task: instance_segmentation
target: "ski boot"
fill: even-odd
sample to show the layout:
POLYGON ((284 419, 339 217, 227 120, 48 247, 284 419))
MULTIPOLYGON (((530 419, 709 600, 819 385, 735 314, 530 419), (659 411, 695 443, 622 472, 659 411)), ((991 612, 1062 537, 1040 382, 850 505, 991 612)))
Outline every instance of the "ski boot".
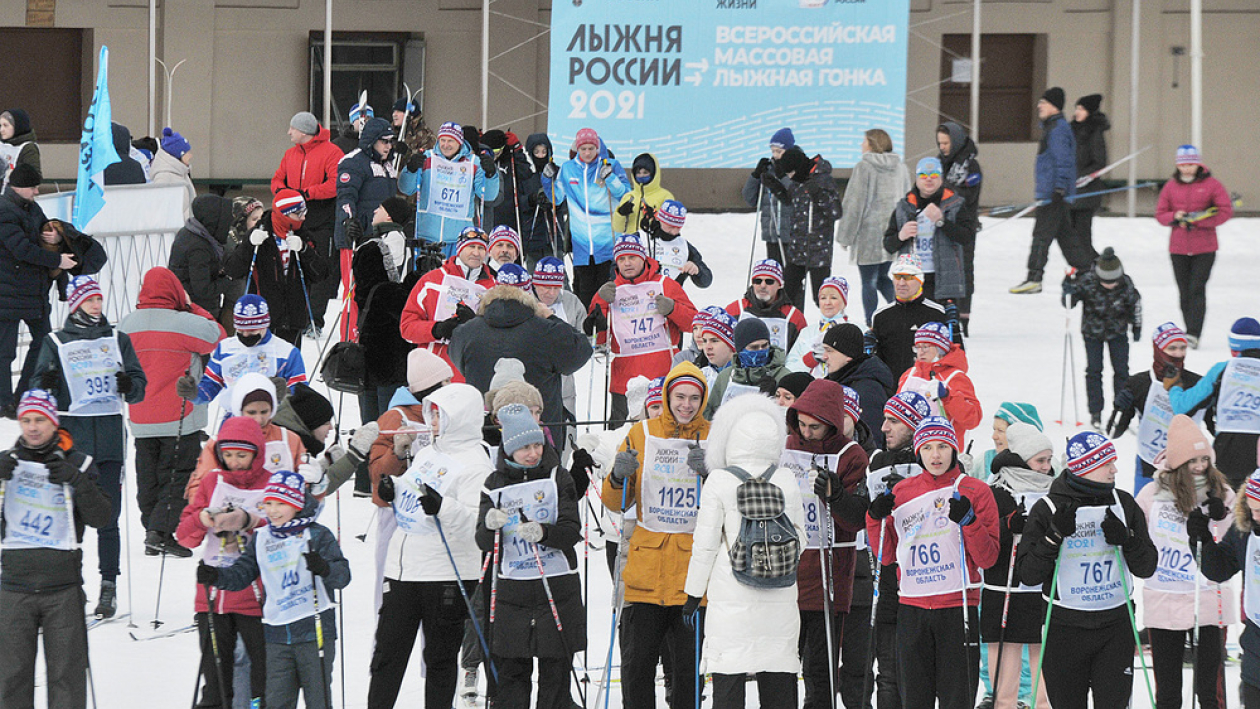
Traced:
POLYGON ((103 580, 101 585, 99 602, 95 609, 94 614, 96 618, 103 619, 111 618, 115 615, 117 608, 117 595, 116 582, 112 581, 103 580))

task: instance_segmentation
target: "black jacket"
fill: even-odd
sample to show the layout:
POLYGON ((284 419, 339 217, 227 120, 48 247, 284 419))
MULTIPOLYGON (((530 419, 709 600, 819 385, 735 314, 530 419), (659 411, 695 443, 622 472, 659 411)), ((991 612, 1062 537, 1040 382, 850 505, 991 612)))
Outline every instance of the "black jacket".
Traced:
MULTIPOLYGON (((895 624, 897 620, 899 600, 898 564, 895 557, 880 560, 883 564, 880 574, 879 587, 879 602, 876 614, 878 624, 895 624)), ((871 458, 869 470, 873 472, 885 468, 900 468, 894 471, 906 477, 906 468, 917 463, 916 455, 910 446, 898 449, 880 451, 871 458)), ((880 539, 870 539, 868 545, 877 551, 882 547, 880 539)))
POLYGON ((884 444, 884 436, 881 429, 883 420, 883 408, 888 399, 897 391, 897 381, 883 361, 874 356, 860 355, 838 370, 829 374, 827 378, 854 389, 858 394, 861 404, 862 412, 860 420, 868 426, 875 448, 881 448, 884 444))
POLYGON ((804 180, 798 181, 793 177, 788 190, 791 195, 791 238, 783 247, 784 257, 788 263, 799 267, 816 268, 831 266, 834 240, 834 224, 842 215, 840 196, 833 178, 831 164, 820 156, 816 156, 809 162, 811 170, 804 180))
MULTIPOLYGON (((1124 389, 1130 394, 1132 401, 1127 407, 1115 407, 1120 411, 1112 434, 1117 439, 1128 429, 1135 414, 1145 415, 1145 407, 1150 388, 1152 384, 1152 370, 1146 370, 1130 376, 1124 385, 1124 389)), ((1201 375, 1183 368, 1178 386, 1187 389, 1192 387, 1201 379, 1201 375)), ((1153 468, 1147 472, 1153 472, 1153 468)))
POLYGON ((223 294, 228 280, 223 268, 226 247, 232 222, 232 202, 216 194, 199 195, 191 204, 192 216, 176 235, 170 251, 169 267, 178 278, 192 301, 218 319, 221 310, 223 294))
MULTIPOLYGON (((558 453, 548 444, 538 467, 525 470, 510 466, 501 447, 497 468, 485 479, 476 533, 477 544, 484 552, 493 553, 497 534, 485 526, 486 513, 496 504, 494 491, 509 485, 555 476, 558 494, 558 514, 554 524, 543 523, 544 535, 538 547, 562 550, 572 573, 548 577, 548 583, 564 628, 568 651, 573 654, 586 648, 586 631, 575 547, 581 540, 581 529, 575 485, 569 473, 561 467, 558 453)), ((493 654, 506 657, 566 657, 565 646, 558 633, 540 577, 527 580, 498 578, 495 622, 491 629, 490 642, 493 654)), ((503 540, 500 536, 501 567, 503 540)))
POLYGON ((128 128, 114 122, 111 127, 113 144, 120 161, 105 168, 103 178, 105 186, 133 184, 143 184, 147 182, 144 169, 134 158, 130 157, 131 135, 128 128))
MULTIPOLYGON (((1105 167, 1108 163, 1108 155, 1104 133, 1110 129, 1110 123, 1105 113, 1100 111, 1089 115, 1084 122, 1070 122, 1076 142, 1076 155, 1077 177, 1082 177, 1105 167)), ((1102 196, 1082 197, 1082 195, 1104 189, 1100 176, 1077 190, 1078 198, 1072 204, 1072 210, 1096 210, 1101 206, 1102 196)))
POLYGON ((416 270, 406 276, 401 283, 395 283, 386 278, 362 277, 372 270, 373 265, 379 265, 379 256, 372 265, 373 258, 378 252, 360 254, 361 250, 355 252, 352 268, 356 281, 356 301, 362 288, 366 295, 359 304, 359 342, 364 348, 367 386, 374 387, 403 385, 407 382, 406 371, 407 355, 415 346, 401 337, 399 326, 400 318, 412 289, 423 274, 416 270))
MULTIPOLYGON (((82 585, 82 550, 69 551, 41 548, 37 549, 7 549, 0 552, 0 587, 6 591, 20 593, 44 593, 82 585)), ((97 484, 98 471, 91 458, 74 449, 69 434, 62 430, 46 445, 38 449, 30 449, 18 442, 12 449, 20 460, 44 463, 56 457, 63 457, 86 473, 85 479, 73 490, 73 510, 76 541, 82 543, 85 526, 100 528, 106 526, 112 518, 110 500, 97 484)), ((3 526, 15 521, 0 517, 0 537, 3 533, 3 526)))
MULTIPOLYGON (((271 210, 267 210, 257 226, 272 235, 258 247, 254 267, 256 281, 251 276, 246 289, 248 293, 258 293, 268 302, 272 331, 301 330, 310 323, 308 294, 310 287, 328 276, 328 264, 308 238, 297 259, 302 269, 291 267, 285 272, 279 250, 275 241, 271 210)), ((243 279, 250 276, 250 267, 254 252, 253 246, 247 238, 233 250, 224 261, 224 271, 230 278, 243 279)))
POLYGON ((368 121, 359 137, 358 149, 347 154, 338 165, 336 206, 337 210, 334 228, 334 242, 337 249, 348 249, 353 247, 346 232, 345 221, 347 215, 357 219, 365 232, 370 232, 373 214, 383 201, 397 193, 397 173, 388 155, 383 159, 375 152, 374 143, 383 135, 392 132, 387 121, 374 118, 368 121))
POLYGON ((1141 297, 1132 280, 1127 274, 1122 276, 1120 285, 1111 289, 1105 288, 1094 271, 1090 270, 1078 278, 1070 296, 1070 307, 1082 302, 1081 332, 1083 338, 1095 340, 1108 340, 1124 336, 1131 328, 1135 343, 1139 338, 1142 325, 1142 312, 1141 297))
MULTIPOLYGON (((1043 585, 1043 595, 1049 596, 1061 544, 1051 541, 1052 510, 1044 499, 1037 502, 1029 512, 1016 558, 1015 578, 1027 585, 1043 585)), ((1158 562, 1157 551, 1149 536, 1145 515, 1129 492, 1115 489, 1133 537, 1121 550, 1128 569, 1135 577, 1148 578, 1154 573, 1158 562)), ((1123 605, 1112 609, 1097 611, 1083 611, 1057 606, 1051 612, 1055 622, 1082 628, 1098 628, 1117 623, 1128 623, 1128 613, 1123 605)), ((1094 496, 1080 492, 1069 485, 1066 479, 1072 473, 1065 471, 1059 475, 1051 485, 1048 497, 1058 508, 1066 504, 1073 504, 1079 507, 1114 505, 1112 494, 1094 496)), ((1130 595, 1136 590, 1129 587, 1130 595)), ((1060 595, 1056 587, 1056 599, 1060 595)))
POLYGON ((0 310, 2 318, 8 320, 46 317, 50 310, 48 290, 52 282, 51 272, 59 267, 61 259, 59 253, 43 249, 40 244, 40 228, 46 219, 39 204, 19 197, 10 186, 0 198, 0 310))
POLYGON ((517 189, 525 203, 525 209, 522 213, 522 242, 527 255, 562 255, 566 249, 567 219, 567 201, 554 207, 551 199, 542 194, 542 181, 541 172, 547 162, 553 160, 553 147, 546 133, 536 133, 528 136, 525 142, 526 159, 530 162, 531 174, 524 181, 518 182, 517 189), (546 147, 546 157, 541 159, 533 157, 533 150, 538 144, 546 147))
POLYGON ((875 339, 875 355, 886 363, 896 381, 914 363, 914 335, 918 328, 928 322, 945 322, 945 312, 942 306, 921 294, 911 301, 894 301, 883 306, 873 315, 871 332, 875 339))
MULTIPOLYGON (((1245 594, 1248 565, 1247 546, 1253 531, 1240 530, 1235 522, 1218 543, 1205 543, 1202 548, 1202 571, 1207 578, 1220 584, 1242 571, 1243 580, 1241 592, 1245 594)), ((1260 686, 1260 628, 1243 614, 1244 628, 1240 640, 1243 651, 1242 680, 1253 687, 1260 686)))
POLYGON ((973 234, 980 230, 978 207, 982 188, 983 174, 978 158, 978 147, 957 123, 947 122, 938 126, 938 132, 945 131, 951 138, 951 152, 947 155, 942 153, 938 156, 942 164, 943 180, 946 186, 965 199, 964 208, 960 211, 958 221, 968 226, 973 234))

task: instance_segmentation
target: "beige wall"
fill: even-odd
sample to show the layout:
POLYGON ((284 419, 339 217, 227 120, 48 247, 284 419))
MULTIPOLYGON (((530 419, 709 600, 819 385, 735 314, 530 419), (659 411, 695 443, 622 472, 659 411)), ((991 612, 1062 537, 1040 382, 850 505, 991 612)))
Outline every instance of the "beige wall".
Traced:
MULTIPOLYGON (((307 87, 307 35, 323 27, 324 4, 318 0, 165 0, 161 4, 158 54, 170 64, 187 59, 176 75, 171 122, 193 143, 195 178, 269 178, 286 146, 287 117, 305 107, 307 87)), ((1048 84, 1064 86, 1069 102, 1086 93, 1104 93, 1103 109, 1113 120, 1108 144, 1113 158, 1128 153, 1130 0, 1075 0, 1017 1, 985 0, 983 26, 985 33, 1047 33, 1045 70, 1048 84)), ((1241 192, 1247 204, 1260 204, 1260 191, 1247 183, 1247 167, 1259 158, 1250 103, 1260 94, 1260 76, 1252 68, 1260 54, 1260 6, 1252 0, 1205 0, 1204 157, 1229 188, 1241 192)), ((334 29, 354 31, 405 31, 423 35, 426 44, 425 109, 431 126, 446 120, 480 124, 480 0, 334 0, 334 29)), ((1174 147, 1189 140, 1189 57, 1180 57, 1176 90, 1171 46, 1189 44, 1188 0, 1143 0, 1138 144, 1155 146, 1137 161, 1139 178, 1161 178, 1171 173, 1174 147)), ((93 28, 97 51, 102 43, 111 47, 111 94, 115 118, 139 135, 147 132, 147 3, 143 0, 58 0, 56 26, 93 28)), ((547 99, 548 35, 493 60, 490 69, 519 90, 492 76, 489 125, 513 129, 521 136, 546 128, 546 114, 533 116, 547 99)), ((971 31, 967 0, 912 0, 908 90, 934 84, 938 78, 941 36, 971 31)), ((988 177, 982 200, 991 205, 1025 201, 1031 196, 1035 143, 986 144, 981 135, 980 156, 988 177)), ((742 206, 737 193, 747 174, 744 170, 674 170, 667 177, 671 190, 695 209, 742 206)), ((495 0, 491 22, 492 56, 537 34, 550 19, 550 0, 495 0)), ((928 108, 907 102, 907 155, 911 160, 934 150, 937 92, 930 88, 915 94, 928 108)), ((76 145, 43 145, 46 172, 53 178, 73 179, 76 145)), ((22 3, 0 3, 0 26, 24 23, 22 3)), ((1153 204, 1153 189, 1138 203, 1149 210, 1153 204)), ((1122 198, 1112 201, 1112 209, 1124 209, 1122 198)))

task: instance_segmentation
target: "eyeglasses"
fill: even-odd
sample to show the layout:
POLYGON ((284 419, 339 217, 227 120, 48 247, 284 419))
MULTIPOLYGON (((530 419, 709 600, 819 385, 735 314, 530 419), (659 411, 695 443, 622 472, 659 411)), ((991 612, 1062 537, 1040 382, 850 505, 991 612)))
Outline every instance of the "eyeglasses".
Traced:
POLYGON ((769 285, 777 283, 778 281, 774 279, 768 278, 755 278, 751 281, 753 285, 769 285))

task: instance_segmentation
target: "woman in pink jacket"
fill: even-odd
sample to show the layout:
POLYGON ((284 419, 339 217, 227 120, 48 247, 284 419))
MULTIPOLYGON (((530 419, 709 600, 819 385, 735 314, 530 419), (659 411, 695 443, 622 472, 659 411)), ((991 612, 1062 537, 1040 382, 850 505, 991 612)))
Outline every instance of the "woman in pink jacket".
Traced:
POLYGON ((1166 449, 1156 460, 1157 469, 1155 482, 1142 488, 1136 499, 1147 518, 1147 525, 1158 552, 1158 565, 1154 574, 1146 580, 1143 593, 1143 622, 1149 630, 1158 707, 1180 707, 1182 694, 1182 662, 1187 633, 1193 633, 1197 623, 1198 644, 1195 661, 1195 689, 1202 707, 1223 707, 1225 628, 1238 622, 1238 595, 1231 583, 1219 584, 1206 580, 1198 571, 1197 552, 1187 538, 1187 526, 1210 530, 1218 540, 1229 527, 1235 496, 1224 475, 1216 468, 1212 445, 1193 419, 1179 414, 1170 423, 1166 449))
POLYGON ((1163 225, 1172 227, 1169 246, 1174 274, 1180 294, 1180 304, 1191 348, 1197 348, 1203 325, 1206 307, 1206 288, 1218 248, 1216 228, 1232 216, 1233 206, 1229 195, 1223 186, 1202 163, 1197 147, 1183 144, 1177 149, 1176 162, 1177 173, 1161 189, 1156 210, 1156 219, 1163 225))

